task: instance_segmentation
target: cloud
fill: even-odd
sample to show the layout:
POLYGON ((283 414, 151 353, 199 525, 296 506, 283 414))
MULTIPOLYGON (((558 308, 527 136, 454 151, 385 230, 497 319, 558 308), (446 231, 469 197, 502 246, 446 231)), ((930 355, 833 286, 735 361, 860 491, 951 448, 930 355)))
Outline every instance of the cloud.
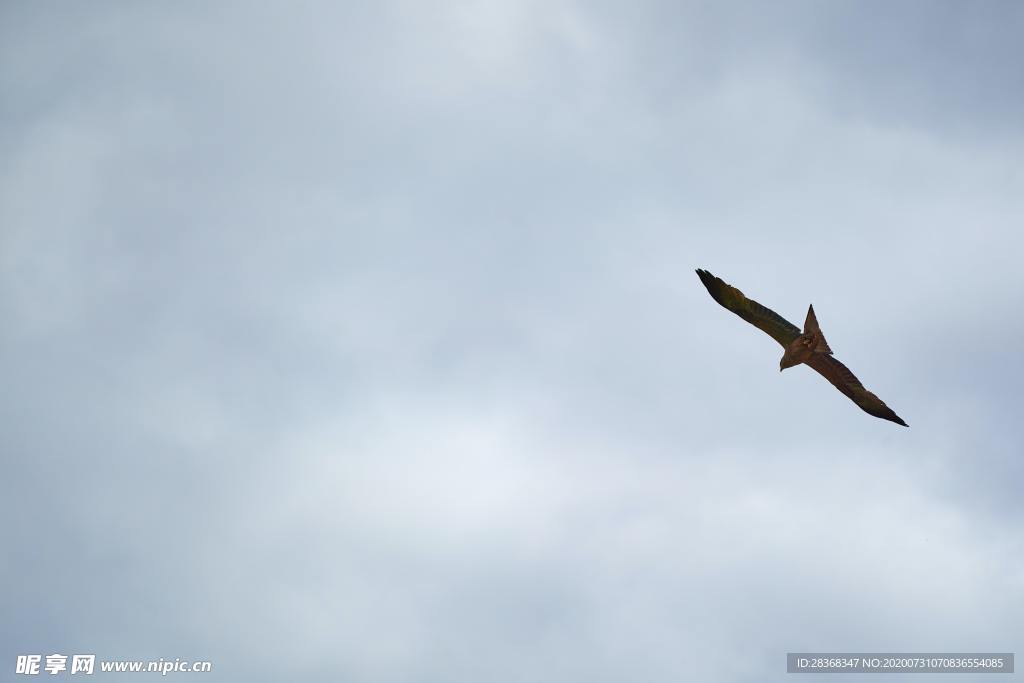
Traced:
POLYGON ((786 650, 1013 650, 1022 587, 1015 394, 1021 293, 1019 140, 1013 30, 1020 14, 1008 6, 874 5, 605 5, 469 2, 430 7, 401 1, 362 8, 313 4, 150 8, 97 5, 75 15, 41 7, 4 9, 0 83, 6 93, 0 137, 0 294, 4 438, 4 583, 19 587, 0 600, 4 653, 96 652, 100 658, 211 659, 219 680, 409 680, 781 679, 786 650), (864 415, 812 372, 777 373, 778 346, 710 301, 692 270, 704 266, 796 322, 811 301, 837 355, 913 426, 903 431, 864 415))

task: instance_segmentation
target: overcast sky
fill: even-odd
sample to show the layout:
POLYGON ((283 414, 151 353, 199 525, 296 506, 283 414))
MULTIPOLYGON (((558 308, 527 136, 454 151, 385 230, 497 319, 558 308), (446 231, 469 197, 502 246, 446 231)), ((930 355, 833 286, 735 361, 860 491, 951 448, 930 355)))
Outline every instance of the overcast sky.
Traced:
POLYGON ((210 680, 423 682, 784 681, 786 651, 1024 651, 1024 471, 1020 387, 1024 379, 1024 235, 1024 6, 1013 2, 518 2, 5 3, 0 12, 0 501, 0 657, 10 673, 17 654, 95 653, 99 659, 212 660, 210 680), (779 345, 712 301, 693 272, 703 266, 799 325, 810 302, 835 353, 912 428, 869 417, 806 366, 778 373, 779 345))

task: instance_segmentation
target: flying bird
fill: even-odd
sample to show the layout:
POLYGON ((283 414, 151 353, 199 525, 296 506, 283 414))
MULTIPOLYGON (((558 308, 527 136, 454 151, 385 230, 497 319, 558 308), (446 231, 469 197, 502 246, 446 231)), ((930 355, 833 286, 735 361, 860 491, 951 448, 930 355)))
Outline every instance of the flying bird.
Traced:
POLYGON ((808 310, 803 331, 773 311, 744 295, 741 291, 705 270, 697 268, 696 272, 712 297, 722 306, 768 334, 784 348, 784 353, 780 361, 780 371, 803 363, 808 365, 824 377, 863 410, 873 416, 907 426, 905 422, 877 396, 865 388, 853 373, 834 356, 818 324, 812 304, 808 310))

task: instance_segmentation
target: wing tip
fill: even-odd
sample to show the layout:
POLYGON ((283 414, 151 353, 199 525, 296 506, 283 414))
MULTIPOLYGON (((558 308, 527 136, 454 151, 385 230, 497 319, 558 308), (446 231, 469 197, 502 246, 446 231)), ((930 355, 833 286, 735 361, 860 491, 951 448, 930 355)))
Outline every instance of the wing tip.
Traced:
POLYGON ((712 287, 714 287, 718 278, 706 270, 698 268, 695 272, 708 290, 712 293, 712 287))
POLYGON ((891 409, 887 409, 886 413, 879 416, 887 420, 908 428, 909 428, 909 425, 893 411, 891 409))

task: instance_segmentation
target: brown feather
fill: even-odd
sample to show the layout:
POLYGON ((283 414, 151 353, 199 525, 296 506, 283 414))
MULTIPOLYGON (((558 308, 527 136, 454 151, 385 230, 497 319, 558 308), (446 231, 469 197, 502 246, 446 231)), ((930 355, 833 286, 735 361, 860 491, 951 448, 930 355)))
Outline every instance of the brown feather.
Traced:
POLYGON ((765 332, 785 348, 799 336, 801 330, 774 311, 747 297, 737 288, 732 286, 705 270, 697 269, 696 273, 714 300, 746 321, 765 332))
POLYGON ((805 363, 811 367, 824 377, 863 410, 871 415, 897 423, 904 426, 908 426, 899 416, 874 394, 865 388, 855 375, 842 363, 831 355, 823 354, 814 354, 805 363))
POLYGON ((820 328, 814 312, 813 305, 810 305, 805 319, 803 333, 806 334, 818 331, 820 331, 820 328))

